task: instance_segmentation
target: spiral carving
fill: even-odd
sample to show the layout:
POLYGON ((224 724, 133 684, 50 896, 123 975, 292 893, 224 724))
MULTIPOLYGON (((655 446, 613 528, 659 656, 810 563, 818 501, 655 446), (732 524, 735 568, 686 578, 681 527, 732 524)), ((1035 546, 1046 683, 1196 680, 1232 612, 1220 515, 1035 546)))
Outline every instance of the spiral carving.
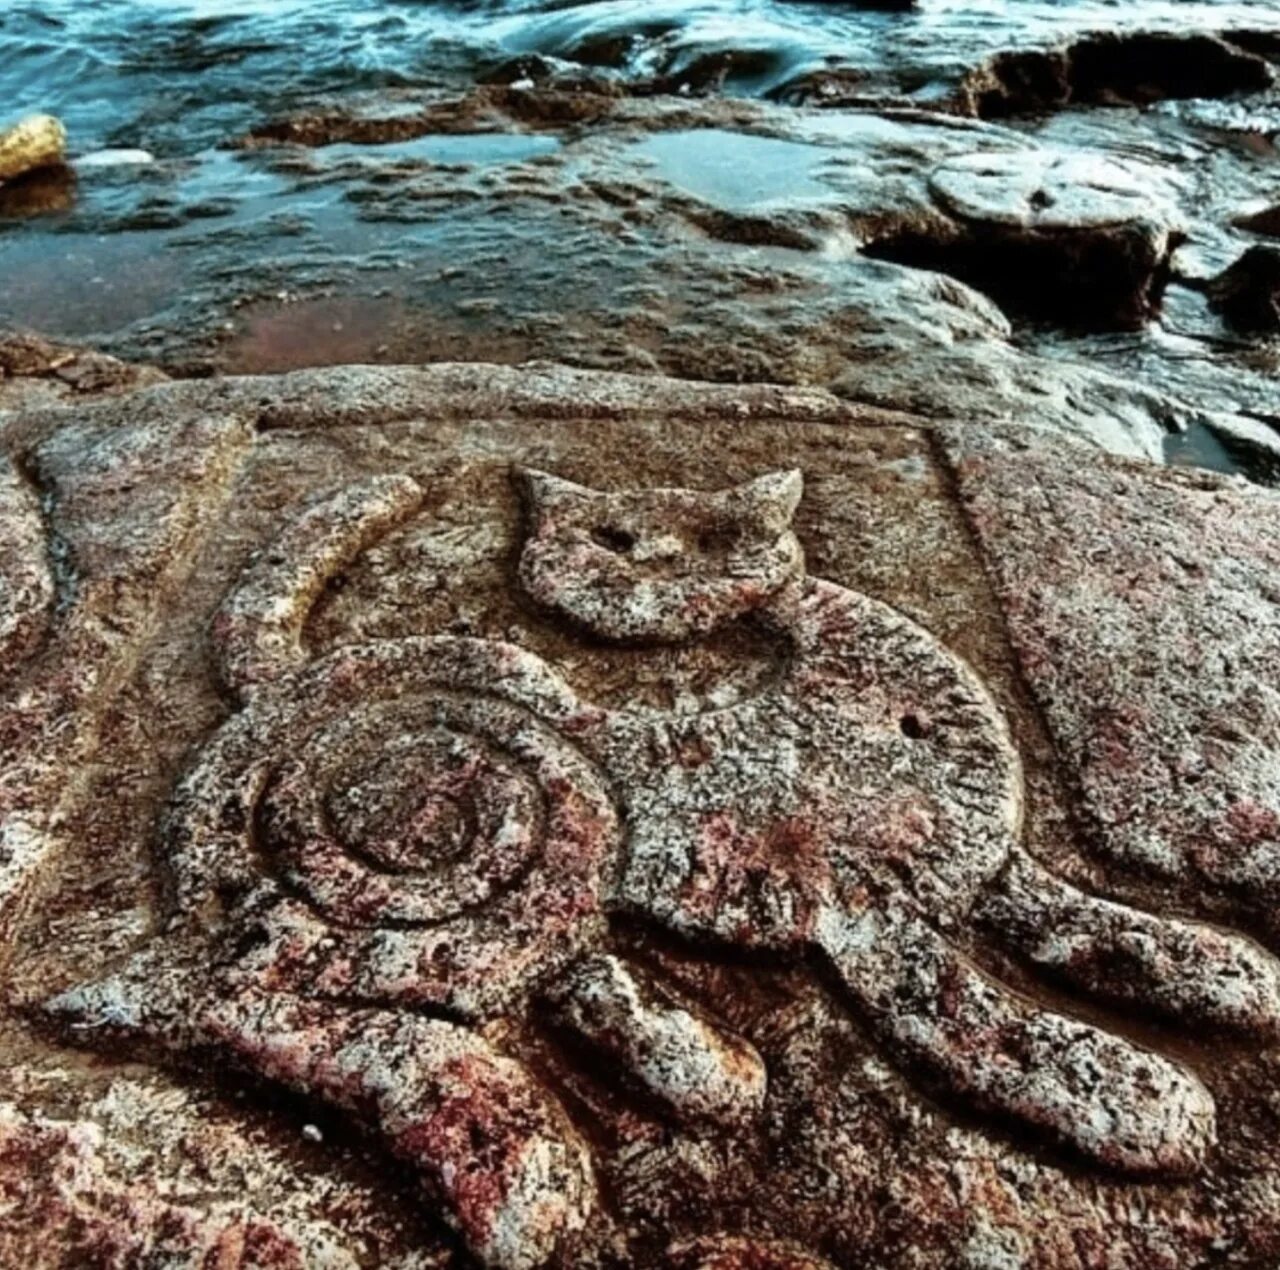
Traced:
POLYGON ((472 1017, 501 1007, 534 976, 556 971, 600 923, 600 873, 616 842, 617 821, 602 782, 563 734, 583 707, 536 657, 508 645, 444 638, 395 641, 345 649, 264 691, 218 735, 178 790, 169 821, 179 922, 200 915, 212 894, 236 900, 268 891, 303 902, 327 932, 322 963, 307 966, 314 986, 337 995, 446 1007, 472 1017))

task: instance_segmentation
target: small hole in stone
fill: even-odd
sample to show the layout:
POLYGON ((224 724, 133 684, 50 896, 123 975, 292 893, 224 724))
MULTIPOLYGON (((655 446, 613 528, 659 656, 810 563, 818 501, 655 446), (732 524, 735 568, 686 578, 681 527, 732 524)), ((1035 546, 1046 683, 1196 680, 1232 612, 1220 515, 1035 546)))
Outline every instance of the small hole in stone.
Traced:
POLYGON ((620 554, 624 554, 632 550, 636 543, 635 536, 627 531, 613 526, 601 526, 593 531, 592 538, 599 545, 610 551, 620 554))
POLYGON ((1036 209, 1041 210, 1051 207, 1054 203, 1053 197, 1044 189, 1037 189, 1030 197, 1029 201, 1031 206, 1036 209))
POLYGON ((918 715, 914 713, 908 713, 900 718, 900 727, 903 735, 912 740, 924 739, 928 735, 929 729, 927 723, 918 715))

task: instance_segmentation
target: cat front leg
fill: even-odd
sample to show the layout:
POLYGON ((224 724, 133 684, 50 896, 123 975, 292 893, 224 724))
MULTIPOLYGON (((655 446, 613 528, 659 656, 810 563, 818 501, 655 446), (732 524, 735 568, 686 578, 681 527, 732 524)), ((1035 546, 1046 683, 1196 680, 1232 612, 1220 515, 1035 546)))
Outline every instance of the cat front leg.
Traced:
POLYGON ((1215 1108, 1209 1091, 1186 1069, 1118 1037, 1040 1007, 987 977, 904 902, 893 901, 855 913, 829 906, 819 915, 817 939, 877 1037, 909 1066, 973 1108, 1031 1128, 1111 1168, 1127 1173, 1185 1175, 1199 1170, 1215 1140, 1215 1108))

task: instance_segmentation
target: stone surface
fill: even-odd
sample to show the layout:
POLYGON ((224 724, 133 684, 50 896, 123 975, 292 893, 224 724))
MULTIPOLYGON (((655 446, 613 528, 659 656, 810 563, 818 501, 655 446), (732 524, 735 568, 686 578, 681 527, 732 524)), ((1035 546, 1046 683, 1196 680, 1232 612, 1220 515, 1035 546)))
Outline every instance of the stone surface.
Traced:
POLYGON ((164 380, 166 376, 152 368, 131 365, 86 347, 52 341, 26 331, 0 329, 0 410, 13 410, 51 404, 70 398, 76 399, 121 393, 164 380))
POLYGON ((32 115, 0 133, 0 182, 8 181, 42 168, 59 165, 64 161, 67 136, 65 127, 60 120, 48 115, 32 115))
POLYGON ((1273 929, 1280 856, 1280 786, 1275 765, 1280 719, 1276 688, 1280 654, 1273 631, 1280 503, 1208 474, 1154 473, 1140 467, 1097 468, 1062 462, 1007 438, 977 441, 953 435, 949 442, 967 506, 996 573, 1016 654, 1057 741, 1080 775, 1097 851, 1192 890, 1191 905, 1235 913, 1273 929))
POLYGON ((1254 245, 1221 274, 1212 280, 1207 288, 1211 303, 1220 311, 1231 326, 1240 330, 1273 334, 1280 332, 1280 248, 1268 245, 1254 245))
POLYGON ((1174 206, 1160 195, 1161 182, 1154 169, 1123 160, 1102 158, 1095 154, 1051 149, 1013 150, 1002 148, 960 155, 940 163, 930 175, 930 191, 944 211, 959 223, 956 231, 891 236, 873 248, 876 254, 949 272, 982 289, 1012 309, 1087 325, 1136 326, 1157 310, 1172 252, 1182 239, 1174 206))
POLYGON ((987 1268, 1086 1270, 1266 1265, 1280 1255, 1280 1172, 1272 1150, 1280 1091, 1275 759, 1274 497, 972 426, 933 433, 913 419, 801 389, 716 387, 540 368, 445 366, 426 370, 350 368, 278 378, 162 384, 102 403, 1 415, 5 693, 0 699, 6 995, 0 1022, 0 1194, 24 1213, 9 1246, 37 1266, 98 1253, 102 1264, 389 1265, 987 1268), (178 1167, 174 1145, 203 1129, 211 1138, 178 1167))

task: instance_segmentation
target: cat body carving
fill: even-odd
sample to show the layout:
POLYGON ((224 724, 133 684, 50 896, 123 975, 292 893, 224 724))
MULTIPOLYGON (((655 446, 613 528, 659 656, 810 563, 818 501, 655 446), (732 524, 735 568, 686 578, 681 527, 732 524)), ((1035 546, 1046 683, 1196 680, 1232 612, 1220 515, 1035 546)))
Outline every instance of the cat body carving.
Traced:
POLYGON ((63 993, 47 1009, 79 1029, 141 1032, 176 1052, 218 1050, 241 1067, 350 1112, 414 1169, 482 1263, 518 1270, 547 1263, 588 1219, 596 1202, 589 1149, 554 1096, 482 1030, 545 999, 674 1113, 733 1122, 759 1113, 768 1073, 747 1044, 685 1009, 649 1003, 609 944, 610 919, 622 910, 697 943, 824 960, 837 992, 893 1062, 947 1098, 1121 1172, 1190 1174, 1214 1144, 1214 1100, 1188 1067, 1017 993, 983 970, 974 950, 993 938, 1080 992, 1210 1026, 1269 1037, 1280 1022, 1280 979, 1271 956, 1244 938, 1088 896, 1050 874, 1019 845, 1023 775, 1002 714, 975 671, 914 622, 870 597, 807 575, 792 520, 804 488, 799 472, 770 473, 717 494, 671 488, 605 494, 543 472, 518 472, 527 517, 515 575, 529 601, 588 645, 695 649, 735 625, 750 626, 770 652, 772 670, 755 688, 682 709, 589 698, 542 658, 510 641, 430 635, 344 646, 313 660, 304 646, 307 614, 327 580, 419 508, 423 492, 406 477, 362 481, 305 509, 230 593, 213 627, 222 675, 243 706, 204 747, 175 791, 163 831, 171 910, 163 933, 117 976, 63 993))

